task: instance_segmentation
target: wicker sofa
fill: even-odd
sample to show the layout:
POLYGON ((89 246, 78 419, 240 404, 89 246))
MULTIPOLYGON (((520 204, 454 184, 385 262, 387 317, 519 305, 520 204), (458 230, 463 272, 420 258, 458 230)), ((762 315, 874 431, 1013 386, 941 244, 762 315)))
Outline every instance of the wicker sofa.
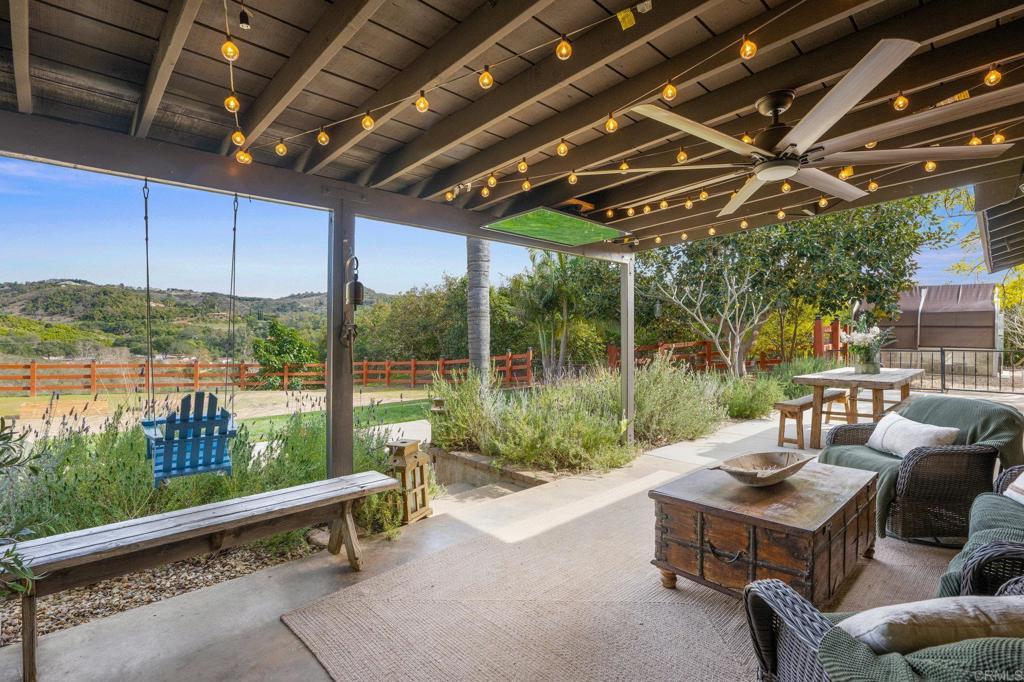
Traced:
POLYGON ((920 539, 937 542, 941 539, 959 546, 969 535, 969 513, 973 502, 980 494, 992 491, 996 459, 1005 467, 1024 463, 1021 447, 1021 435, 1024 430, 1024 416, 1013 407, 989 401, 945 396, 920 396, 905 404, 898 412, 909 419, 933 425, 957 427, 961 431, 955 444, 948 446, 915 448, 904 459, 871 449, 866 445, 876 425, 872 423, 836 426, 826 437, 826 447, 818 457, 824 463, 879 472, 878 497, 878 534, 883 537, 890 535, 902 539, 920 539))

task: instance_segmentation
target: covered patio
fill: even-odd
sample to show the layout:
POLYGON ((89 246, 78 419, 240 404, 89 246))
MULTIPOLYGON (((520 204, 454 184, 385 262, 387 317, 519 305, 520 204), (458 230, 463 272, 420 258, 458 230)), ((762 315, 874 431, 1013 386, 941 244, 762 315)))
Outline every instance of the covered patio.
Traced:
MULTIPOLYGON (((1019 251, 1002 227, 1019 202, 1024 146, 1019 142, 1024 118, 1024 3, 896 0, 379 0, 266 2, 10 0, 0 8, 0 155, 324 210, 328 268, 328 474, 335 478, 353 473, 353 285, 358 243, 375 239, 372 230, 356 234, 356 220, 364 218, 608 261, 619 266, 621 357, 634 357, 634 258, 645 251, 951 188, 971 186, 988 235, 990 267, 1013 265, 1019 251)), ((650 560, 650 524, 631 525, 652 511, 647 490, 737 450, 758 447, 764 434, 733 434, 721 451, 682 454, 649 453, 619 472, 575 477, 413 525, 398 542, 371 541, 364 573, 353 573, 321 555, 41 639, 41 678, 117 679, 312 679, 352 675, 352 660, 328 661, 325 653, 348 643, 314 618, 304 626, 326 638, 296 637, 277 620, 292 611, 290 627, 301 628, 302 606, 344 588, 378 589, 382 599, 404 599, 389 570, 412 561, 428 576, 445 576, 444 551, 471 564, 484 556, 465 549, 499 542, 504 582, 466 582, 456 601, 514 581, 515 549, 550 558, 537 564, 560 574, 553 601, 585 602, 567 576, 641 561, 636 570, 604 571, 594 591, 617 603, 649 606, 620 612, 641 633, 666 633, 655 624, 668 611, 677 625, 713 624, 714 645, 695 639, 688 644, 709 653, 687 672, 700 680, 748 677, 757 670, 738 602, 695 583, 663 595, 650 560), (621 552, 596 530, 618 512, 621 552)), ((875 573, 851 587, 848 609, 880 605, 869 596, 873 581, 930 569, 890 602, 927 598, 951 554, 948 550, 910 550, 890 539, 881 545, 875 573)), ((491 622, 495 633, 532 621, 513 591, 497 595, 496 612, 522 619, 491 622)), ((632 435, 635 366, 622 362, 619 407, 632 435)), ((549 660, 551 678, 602 676, 570 659, 549 660)), ((671 666, 645 676, 678 679, 678 656, 661 657, 655 642, 651 659, 671 666)), ((363 661, 403 644, 398 640, 360 644, 363 661)), ((14 647, 1 652, 5 680, 20 676, 14 647)), ((431 605, 419 601, 405 636, 415 639, 417 617, 430 617, 431 605)), ((580 607, 560 624, 585 623, 594 611, 580 607)), ((489 679, 494 669, 465 671, 466 679, 489 679)))

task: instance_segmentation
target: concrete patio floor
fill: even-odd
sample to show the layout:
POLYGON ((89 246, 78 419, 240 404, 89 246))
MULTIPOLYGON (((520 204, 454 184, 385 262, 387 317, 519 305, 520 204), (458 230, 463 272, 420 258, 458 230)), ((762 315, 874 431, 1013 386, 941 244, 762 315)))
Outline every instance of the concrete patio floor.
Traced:
MULTIPOLYGON (((727 456, 754 451, 776 449, 777 414, 763 420, 731 421, 709 437, 650 450, 625 468, 605 473, 574 476, 506 496, 464 505, 406 528, 395 542, 376 537, 364 541, 364 571, 354 574, 345 563, 325 552, 39 638, 39 663, 41 680, 252 680, 329 680, 316 659, 279 619, 281 615, 356 582, 486 533, 501 537, 530 528, 550 527, 650 487, 652 479, 669 479, 727 456)), ((20 680, 20 645, 0 648, 0 682, 20 680)), ((1024 396, 968 395, 990 398, 1021 406, 1024 396)))

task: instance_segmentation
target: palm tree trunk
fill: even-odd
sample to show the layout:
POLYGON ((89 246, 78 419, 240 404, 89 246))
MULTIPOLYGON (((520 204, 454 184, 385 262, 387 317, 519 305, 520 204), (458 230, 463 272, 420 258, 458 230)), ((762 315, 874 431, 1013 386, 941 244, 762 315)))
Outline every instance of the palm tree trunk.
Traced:
POLYGON ((486 376, 490 373, 490 322, 489 277, 490 255, 489 242, 478 238, 466 237, 467 257, 467 277, 468 281, 467 302, 469 364, 486 376))
POLYGON ((569 332, 568 307, 568 301, 564 297, 561 303, 562 326, 559 350, 558 367, 560 372, 566 368, 568 336, 569 332))

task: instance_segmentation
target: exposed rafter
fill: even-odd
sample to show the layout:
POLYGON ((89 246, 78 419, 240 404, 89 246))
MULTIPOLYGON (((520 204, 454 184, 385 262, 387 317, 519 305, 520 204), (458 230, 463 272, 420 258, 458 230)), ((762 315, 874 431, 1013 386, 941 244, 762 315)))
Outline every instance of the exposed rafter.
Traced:
POLYGON ((172 0, 168 7, 155 55, 151 64, 142 94, 134 114, 131 129, 132 136, 147 137, 172 73, 196 16, 202 4, 202 0, 172 0))
MULTIPOLYGON (((359 109, 371 110, 377 127, 393 118, 403 106, 408 106, 410 100, 418 91, 430 88, 432 84, 446 80, 463 68, 464 64, 474 62, 496 42, 500 40, 554 0, 520 0, 516 2, 483 3, 466 19, 437 41, 433 47, 396 75, 362 104, 359 109)), ((331 140, 328 145, 311 149, 308 160, 302 159, 304 173, 319 172, 370 133, 363 128, 359 120, 355 118, 333 127, 330 132, 331 140)))
MULTIPOLYGON (((241 120, 241 127, 246 136, 246 141, 242 148, 248 149, 262 135, 313 79, 351 39, 379 9, 386 0, 350 0, 329 6, 300 45, 285 64, 279 69, 254 102, 248 107, 241 120)), ((221 153, 227 153, 231 148, 230 136, 226 136, 221 148, 221 153)))
POLYGON ((517 112, 626 54, 646 42, 652 40, 690 20, 700 12, 721 2, 723 0, 677 0, 676 2, 656 3, 650 12, 636 15, 636 24, 625 30, 615 21, 606 21, 575 39, 572 59, 563 62, 551 54, 456 113, 443 119, 418 138, 381 159, 368 174, 370 186, 379 186, 471 138, 494 123, 517 112))
MULTIPOLYGON (((929 4, 846 36, 798 57, 780 63, 756 74, 675 107, 683 115, 709 125, 716 125, 735 115, 750 111, 757 98, 772 90, 787 88, 806 89, 841 76, 882 38, 899 37, 929 43, 959 32, 963 27, 995 20, 1019 8, 1019 3, 1002 0, 965 4, 956 0, 937 0, 929 4)), ((552 180, 538 181, 529 199, 516 204, 516 211, 526 203, 555 205, 572 193, 561 184, 552 193, 538 191, 542 182, 551 182, 574 169, 589 167, 623 157, 659 144, 672 135, 663 124, 648 119, 575 148, 569 157, 553 157, 533 166, 538 176, 551 174, 552 180)), ((477 202, 476 207, 491 204, 519 193, 515 186, 503 186, 501 192, 493 192, 487 203, 477 202)), ((601 183, 591 179, 570 190, 583 195, 600 187, 601 183)), ((1003 43, 1004 52, 1012 52, 1014 47, 1003 43)), ((507 212, 512 207, 502 207, 501 212, 507 212)))
POLYGON ((27 114, 32 113, 31 79, 29 65, 29 0, 10 0, 9 13, 11 32, 11 41, 14 81, 18 111, 27 114))

